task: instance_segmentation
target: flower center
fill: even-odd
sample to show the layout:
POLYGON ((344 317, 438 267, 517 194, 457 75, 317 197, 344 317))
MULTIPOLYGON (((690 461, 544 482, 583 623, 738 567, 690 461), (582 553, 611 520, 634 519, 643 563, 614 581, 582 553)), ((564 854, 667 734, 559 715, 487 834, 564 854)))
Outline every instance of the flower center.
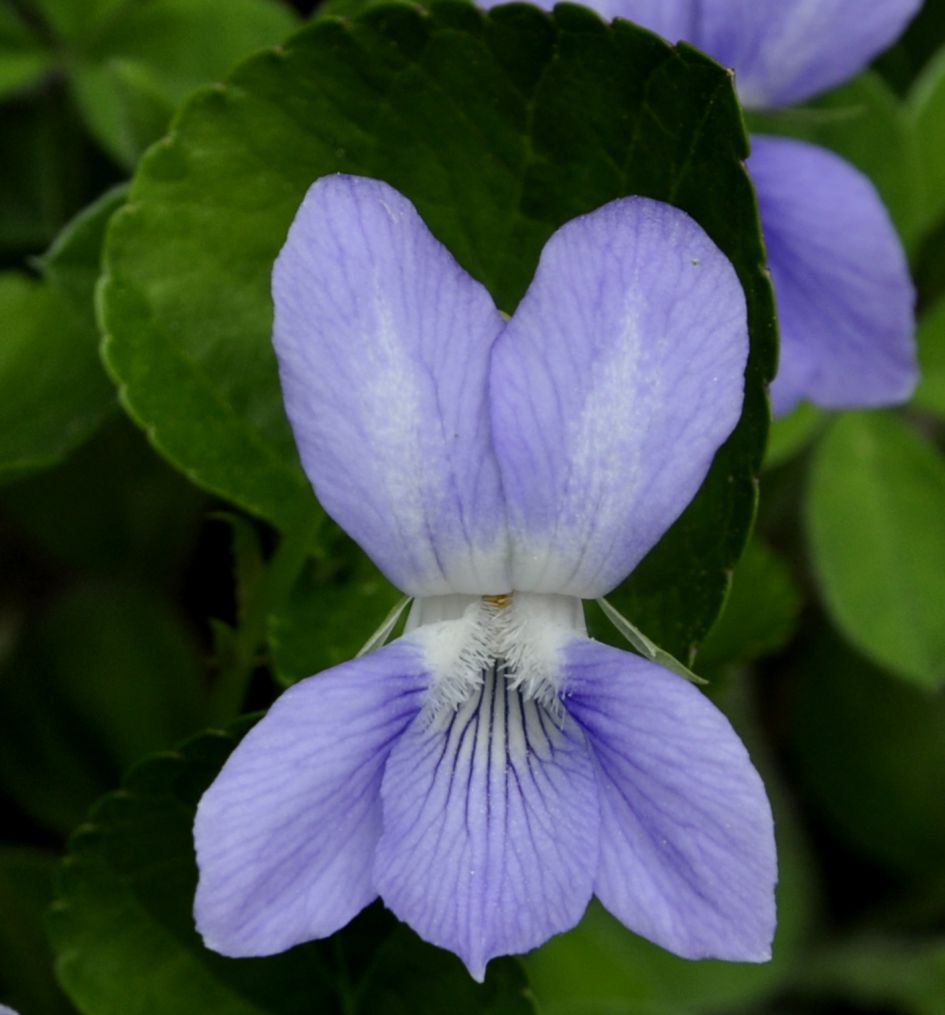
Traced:
POLYGON ((587 635, 581 599, 558 595, 512 592, 481 596, 455 595, 417 599, 406 624, 423 646, 432 681, 427 707, 431 720, 457 709, 479 693, 489 674, 498 673, 527 700, 536 700, 553 712, 558 706, 562 648, 571 637, 587 635))

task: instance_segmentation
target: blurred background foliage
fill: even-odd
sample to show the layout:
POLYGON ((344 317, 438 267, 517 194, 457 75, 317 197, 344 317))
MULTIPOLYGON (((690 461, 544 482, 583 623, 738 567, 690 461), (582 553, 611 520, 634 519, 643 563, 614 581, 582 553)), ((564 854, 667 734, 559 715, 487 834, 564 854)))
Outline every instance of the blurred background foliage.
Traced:
MULTIPOLYGON (((831 415, 805 407, 773 426, 755 533, 734 574, 730 598, 695 659, 712 695, 740 730, 765 777, 776 813, 782 869, 775 960, 766 966, 684 962, 631 935, 594 904, 580 926, 519 961, 498 961, 482 989, 470 982, 456 959, 424 945, 375 905, 335 938, 273 959, 232 962, 203 951, 188 920, 194 874, 189 832, 193 805, 240 731, 223 732, 241 711, 266 707, 280 687, 353 655, 399 597, 355 545, 314 511, 281 534, 165 461, 123 411, 100 357, 94 297, 107 221, 128 200, 126 184, 145 148, 165 135, 177 104, 251 53, 281 41, 316 5, 265 0, 0 0, 0 717, 0 781, 5 817, 0 863, 0 998, 26 1015, 68 1013, 490 1012, 607 1015, 622 1013, 888 1013, 942 1015, 945 1009, 945 429, 945 4, 930 0, 901 40, 865 73, 809 106, 749 123, 831 146, 870 175, 887 202, 908 250, 918 290, 921 384, 912 403, 896 411, 831 415)), ((607 630, 592 608, 593 631, 607 630)))

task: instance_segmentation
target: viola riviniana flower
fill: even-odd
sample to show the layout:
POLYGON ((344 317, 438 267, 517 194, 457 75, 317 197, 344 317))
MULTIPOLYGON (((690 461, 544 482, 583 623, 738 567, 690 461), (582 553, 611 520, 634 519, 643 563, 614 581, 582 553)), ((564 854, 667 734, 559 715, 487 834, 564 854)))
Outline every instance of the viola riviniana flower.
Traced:
MULTIPOLYGON (((780 368, 771 390, 774 412, 782 415, 804 399, 831 410, 896 404, 909 398, 917 380, 914 334, 914 295, 906 259, 894 227, 872 183, 848 162, 819 146, 785 138, 754 135, 748 165, 755 187, 777 300, 781 340, 780 368)), ((625 17, 672 40, 685 40, 735 70, 737 91, 746 109, 774 109, 809 98, 848 79, 899 35, 921 4, 921 0, 611 0, 581 0, 606 18, 625 17)), ((538 6, 553 8, 553 0, 538 0, 538 6)), ((494 6, 489 0, 479 0, 481 7, 494 6)))
POLYGON ((655 664, 587 638, 581 599, 603 596, 626 576, 688 504, 740 413, 748 343, 744 298, 733 268, 696 223, 676 208, 641 198, 623 198, 565 225, 548 241, 532 284, 512 318, 505 322, 485 289, 462 270, 404 197, 383 182, 333 175, 315 182, 302 205, 274 270, 275 342, 287 410, 305 469, 323 506, 365 549, 393 583, 415 599, 403 636, 385 647, 301 682, 288 690, 240 744, 200 803, 194 828, 200 872, 195 918, 208 946, 232 957, 270 954, 337 931, 377 896, 426 940, 456 952, 478 979, 492 956, 524 952, 578 922, 592 894, 630 928, 682 956, 758 961, 768 958, 774 923, 775 860, 771 814, 760 779, 728 721, 692 684, 655 664))

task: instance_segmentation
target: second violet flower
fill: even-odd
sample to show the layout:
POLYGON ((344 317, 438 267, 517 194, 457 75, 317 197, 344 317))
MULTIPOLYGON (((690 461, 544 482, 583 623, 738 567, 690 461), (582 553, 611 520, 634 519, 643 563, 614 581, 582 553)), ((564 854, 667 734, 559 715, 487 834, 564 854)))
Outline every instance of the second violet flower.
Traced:
POLYGON ((526 951, 578 923, 592 894, 631 929, 682 956, 762 961, 770 955, 776 871, 771 813, 760 779, 728 721, 692 684, 658 665, 587 638, 581 600, 603 596, 623 580, 686 507, 740 415, 748 344, 744 297, 733 268, 696 223, 676 208, 641 198, 623 198, 563 226, 548 240, 533 282, 510 321, 430 233, 409 201, 383 182, 332 175, 311 187, 274 270, 275 342, 287 408, 306 470, 322 504, 399 588, 415 598, 404 635, 384 648, 301 682, 285 693, 238 747, 200 803, 195 828, 200 875, 195 918, 208 946, 231 956, 267 955, 337 931, 377 896, 425 939, 457 953, 478 979, 493 956, 526 951))

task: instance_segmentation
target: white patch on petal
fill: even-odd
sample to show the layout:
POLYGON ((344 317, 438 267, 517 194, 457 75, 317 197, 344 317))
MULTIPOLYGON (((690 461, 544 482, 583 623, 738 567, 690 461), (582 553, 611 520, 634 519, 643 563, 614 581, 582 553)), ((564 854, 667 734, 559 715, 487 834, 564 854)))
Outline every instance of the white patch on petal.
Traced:
POLYGON ((582 603, 578 598, 532 593, 512 593, 488 597, 452 596, 421 598, 414 603, 407 625, 425 653, 425 662, 433 677, 427 709, 431 719, 460 707, 481 689, 486 674, 499 667, 511 688, 520 691, 526 700, 536 700, 553 712, 558 706, 562 648, 574 635, 587 635, 582 603))

